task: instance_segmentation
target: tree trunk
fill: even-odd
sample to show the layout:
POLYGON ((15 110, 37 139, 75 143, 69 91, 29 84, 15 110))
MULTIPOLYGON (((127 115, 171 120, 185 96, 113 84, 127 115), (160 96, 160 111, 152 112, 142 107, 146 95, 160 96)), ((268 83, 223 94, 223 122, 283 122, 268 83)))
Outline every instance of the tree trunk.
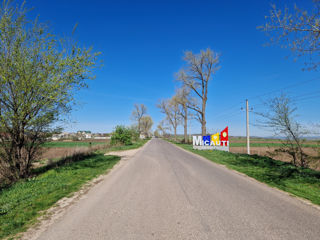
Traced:
POLYGON ((205 109, 204 109, 201 115, 202 121, 201 120, 202 128, 202 136, 205 136, 207 134, 206 129, 206 120, 205 113, 205 109))
POLYGON ((206 120, 204 119, 202 119, 202 136, 206 136, 206 120))
POLYGON ((201 120, 202 128, 202 136, 205 136, 207 134, 206 131, 206 119, 205 115, 206 111, 206 97, 205 97, 202 102, 202 112, 201 116, 202 120, 201 118, 202 122, 201 120))
POLYGON ((176 132, 177 127, 175 125, 174 130, 174 137, 175 141, 177 141, 176 132))
POLYGON ((188 141, 187 130, 188 114, 187 110, 188 111, 186 106, 184 106, 184 110, 185 114, 184 119, 184 143, 187 143, 188 141))

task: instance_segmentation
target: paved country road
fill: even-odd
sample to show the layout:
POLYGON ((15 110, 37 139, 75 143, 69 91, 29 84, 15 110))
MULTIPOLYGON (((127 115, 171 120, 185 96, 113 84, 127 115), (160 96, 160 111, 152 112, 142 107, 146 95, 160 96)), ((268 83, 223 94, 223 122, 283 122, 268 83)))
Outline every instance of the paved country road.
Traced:
POLYGON ((90 190, 85 197, 69 208, 65 214, 48 228, 38 239, 45 240, 88 240, 117 239, 121 240, 132 239, 142 240, 159 239, 219 239, 255 239, 320 239, 320 211, 313 207, 283 193, 215 164, 189 153, 169 143, 159 139, 153 139, 138 152, 135 156, 128 160, 120 167, 113 170, 105 179, 90 190))

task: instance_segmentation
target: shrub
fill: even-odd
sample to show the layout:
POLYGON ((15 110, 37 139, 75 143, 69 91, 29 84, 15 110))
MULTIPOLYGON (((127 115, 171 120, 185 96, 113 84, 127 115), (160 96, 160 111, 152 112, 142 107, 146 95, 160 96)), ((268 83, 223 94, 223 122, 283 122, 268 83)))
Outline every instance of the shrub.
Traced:
POLYGON ((94 78, 92 71, 96 64, 98 53, 93 53, 90 48, 82 48, 76 43, 55 36, 46 24, 27 19, 29 12, 25 7, 24 3, 18 6, 10 0, 2 0, 0 6, 0 102, 0 175, 7 183, 13 183, 20 179, 29 177, 33 164, 41 155, 41 146, 53 132, 60 131, 56 127, 60 120, 64 120, 66 116, 72 109, 75 103, 74 95, 77 91, 87 86, 86 80, 94 78))
POLYGON ((134 141, 138 141, 140 137, 139 131, 137 129, 133 128, 131 128, 130 130, 131 132, 133 142, 134 141))
POLYGON ((118 144, 131 145, 132 143, 133 131, 128 128, 124 127, 126 126, 118 125, 112 135, 111 140, 111 144, 114 145, 118 144))

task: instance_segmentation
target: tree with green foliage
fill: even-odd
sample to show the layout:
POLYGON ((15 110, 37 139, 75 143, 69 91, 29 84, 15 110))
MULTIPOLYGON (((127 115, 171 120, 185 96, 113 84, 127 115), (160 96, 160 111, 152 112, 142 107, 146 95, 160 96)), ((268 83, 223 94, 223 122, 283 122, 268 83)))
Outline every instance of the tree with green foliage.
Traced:
POLYGON ((10 183, 29 176, 32 164, 41 153, 41 146, 46 140, 57 124, 71 109, 75 102, 74 93, 87 85, 85 80, 94 78, 92 71, 95 65, 98 53, 93 53, 91 48, 87 49, 80 47, 75 43, 65 41, 52 34, 45 24, 39 23, 37 19, 33 22, 27 19, 25 5, 13 6, 12 1, 4 0, 0 9, 0 173, 0 177, 10 183))
POLYGON ((120 125, 116 126, 115 130, 112 134, 111 140, 111 144, 114 145, 120 144, 127 145, 131 145, 132 143, 132 130, 124 126, 120 125))
POLYGON ((132 137, 132 141, 138 141, 140 137, 140 134, 137 126, 135 125, 131 125, 129 129, 130 129, 132 137))

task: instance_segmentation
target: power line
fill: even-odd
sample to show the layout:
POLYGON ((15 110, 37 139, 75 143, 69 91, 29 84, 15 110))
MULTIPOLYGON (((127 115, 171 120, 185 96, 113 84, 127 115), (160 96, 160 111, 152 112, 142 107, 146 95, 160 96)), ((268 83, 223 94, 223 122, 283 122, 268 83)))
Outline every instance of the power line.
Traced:
POLYGON ((318 90, 316 91, 311 92, 300 94, 302 95, 293 96, 293 98, 295 98, 305 96, 317 94, 320 94, 320 90, 318 90))
POLYGON ((228 119, 235 116, 239 115, 242 113, 239 111, 235 111, 233 112, 228 114, 224 114, 219 116, 220 115, 215 116, 215 118, 219 118, 228 119))
MULTIPOLYGON (((293 103, 297 103, 302 101, 311 99, 318 98, 320 97, 320 90, 318 90, 316 91, 304 93, 290 97, 291 98, 293 103)), ((255 107, 266 105, 266 103, 259 103, 261 104, 256 104, 251 107, 255 108, 257 108, 255 107)))
MULTIPOLYGON (((263 97, 274 93, 283 91, 288 89, 293 88, 316 81, 320 79, 319 77, 315 78, 302 81, 297 82, 293 84, 271 91, 260 94, 250 98, 251 99, 255 99, 263 97)), ((229 107, 215 116, 215 118, 222 118, 228 120, 232 119, 242 113, 235 110, 240 107, 243 104, 239 102, 238 103, 229 107)), ((314 99, 320 97, 320 90, 315 91, 303 93, 292 97, 294 103, 302 102, 308 100, 314 99)), ((251 111, 255 108, 265 105, 265 103, 257 103, 259 104, 255 104, 251 107, 251 111)), ((254 112, 254 116, 258 113, 254 112)), ((248 111, 250 111, 249 108, 248 111)))
POLYGON ((311 79, 297 82, 293 84, 289 85, 285 87, 279 88, 281 89, 274 90, 264 93, 251 97, 248 99, 253 99, 260 98, 264 96, 266 96, 276 92, 279 92, 292 88, 302 85, 318 80, 320 80, 320 78, 318 77, 311 79))
POLYGON ((220 114, 215 115, 215 117, 219 117, 220 118, 226 115, 229 115, 229 113, 233 113, 237 108, 240 109, 240 103, 239 103, 235 105, 233 105, 222 112, 218 113, 220 114))
POLYGON ((315 99, 320 97, 320 95, 316 95, 318 96, 311 96, 298 99, 295 101, 292 102, 298 103, 302 102, 306 100, 310 100, 315 99))

